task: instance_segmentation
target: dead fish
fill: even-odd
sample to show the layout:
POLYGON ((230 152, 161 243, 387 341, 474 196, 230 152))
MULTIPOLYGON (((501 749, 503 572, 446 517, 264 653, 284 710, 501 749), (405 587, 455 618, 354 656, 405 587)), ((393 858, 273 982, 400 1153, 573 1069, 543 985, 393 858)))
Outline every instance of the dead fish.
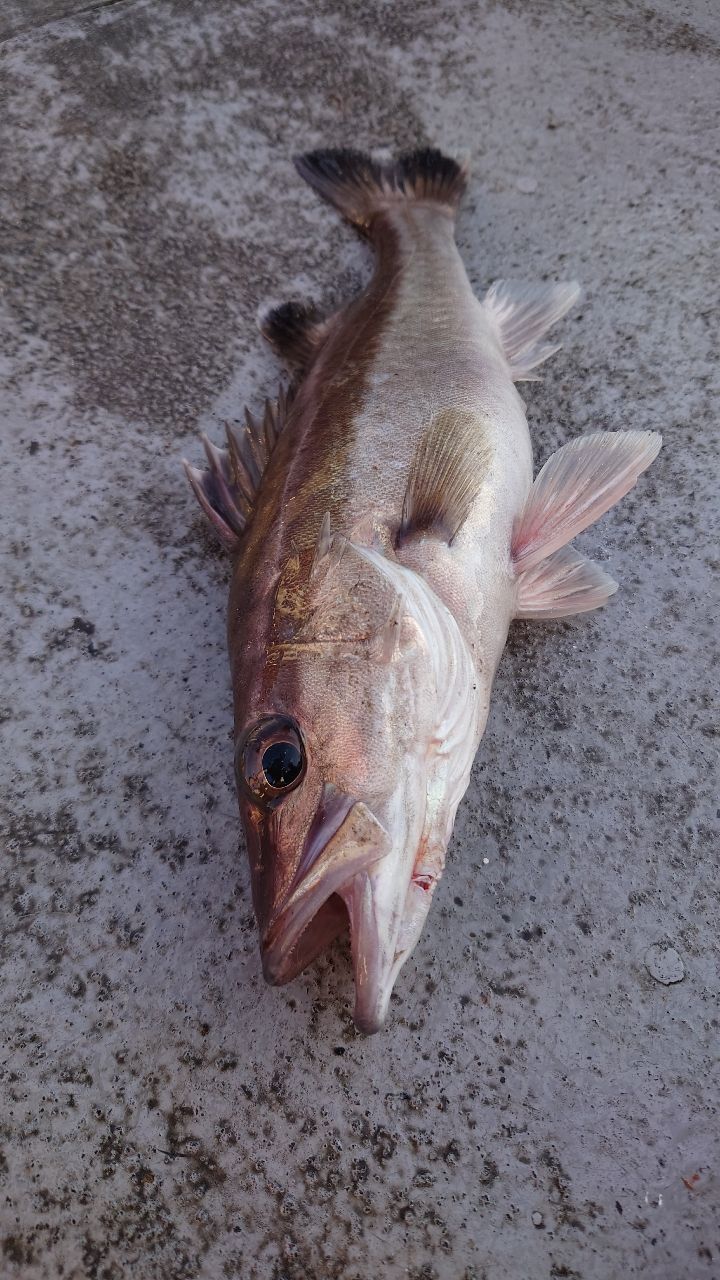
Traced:
POLYGON ((384 1021, 395 980, 419 938, 443 868, 453 823, 487 719, 492 684, 512 619, 564 618, 605 604, 618 584, 569 544, 630 489, 661 448, 661 436, 649 431, 597 432, 572 440, 550 458, 533 481, 532 449, 523 401, 515 388, 557 349, 545 335, 580 296, 577 284, 495 283, 480 301, 473 293, 455 243, 453 221, 467 178, 464 166, 429 148, 384 164, 352 150, 319 150, 296 159, 298 173, 369 239, 377 257, 374 274, 363 294, 329 317, 294 302, 270 312, 261 329, 295 372, 291 388, 241 428, 229 427, 225 451, 205 440, 207 470, 186 466, 191 486, 233 559, 227 631, 234 689, 237 779, 265 977, 273 984, 289 982, 349 925, 356 989, 354 1021, 362 1032, 375 1032, 384 1021))

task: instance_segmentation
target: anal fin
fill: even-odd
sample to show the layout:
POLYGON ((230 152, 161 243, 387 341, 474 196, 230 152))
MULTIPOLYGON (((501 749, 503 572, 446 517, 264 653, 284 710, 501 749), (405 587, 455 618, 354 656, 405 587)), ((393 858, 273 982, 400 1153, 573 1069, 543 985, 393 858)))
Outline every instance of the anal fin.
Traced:
POLYGON ((587 559, 571 547, 563 547, 519 576, 515 618, 536 620, 568 617, 603 606, 618 588, 618 584, 598 565, 587 559))
POLYGON ((581 291, 577 282, 549 284, 526 284, 503 280, 493 283, 482 302, 494 318, 513 381, 536 380, 533 370, 559 349, 559 345, 541 341, 547 332, 577 301, 581 291))

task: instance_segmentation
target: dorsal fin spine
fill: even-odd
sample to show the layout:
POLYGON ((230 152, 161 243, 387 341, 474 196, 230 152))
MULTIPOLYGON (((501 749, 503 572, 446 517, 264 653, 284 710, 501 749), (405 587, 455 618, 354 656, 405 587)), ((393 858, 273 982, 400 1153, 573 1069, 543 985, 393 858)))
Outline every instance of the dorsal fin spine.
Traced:
POLYGON ((285 425, 290 404, 287 392, 281 389, 276 402, 266 401, 262 416, 257 419, 247 409, 245 413, 245 425, 235 428, 226 422, 227 450, 218 449, 204 433, 201 437, 208 465, 205 471, 183 463, 190 484, 203 510, 226 547, 237 550, 241 536, 251 519, 257 493, 273 448, 285 425))

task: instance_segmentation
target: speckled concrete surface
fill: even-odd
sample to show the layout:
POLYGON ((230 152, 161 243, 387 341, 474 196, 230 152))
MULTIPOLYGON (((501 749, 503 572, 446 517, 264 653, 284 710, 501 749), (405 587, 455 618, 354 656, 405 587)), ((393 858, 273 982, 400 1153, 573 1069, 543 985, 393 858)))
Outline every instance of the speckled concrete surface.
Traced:
POLYGON ((83 6, 40 1, 5 6, 3 47, 2 310, 3 850, 0 1269, 3 1280, 176 1280, 231 1277, 451 1280, 718 1280, 720 1273, 719 888, 712 697, 718 676, 713 591, 717 385, 717 89, 720 19, 713 4, 460 2, 146 3, 83 6), (499 674, 492 714, 429 926, 399 981, 387 1030, 367 1041, 351 1029, 351 964, 342 946, 284 991, 263 986, 233 792, 229 684, 224 644, 226 561, 203 530, 177 460, 274 387, 280 372, 254 331, 257 306, 292 294, 343 295, 368 271, 365 250, 293 175, 290 153, 321 142, 397 146, 428 140, 471 153, 474 177, 458 236, 478 289, 495 277, 578 277, 588 290, 542 383, 527 392, 539 460, 575 433, 598 427, 660 427, 666 448, 633 494, 580 542, 618 576, 623 590, 604 612, 572 623, 516 627, 499 674))

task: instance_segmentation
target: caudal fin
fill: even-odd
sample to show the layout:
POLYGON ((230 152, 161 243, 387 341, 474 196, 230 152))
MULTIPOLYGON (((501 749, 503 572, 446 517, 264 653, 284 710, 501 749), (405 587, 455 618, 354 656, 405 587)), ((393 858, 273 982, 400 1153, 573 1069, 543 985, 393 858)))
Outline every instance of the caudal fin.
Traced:
POLYGON ((402 154, 395 162, 383 163, 352 149, 317 150, 294 158, 295 167, 302 178, 358 228, 367 232, 375 216, 380 212, 403 201, 437 205, 453 216, 463 193, 467 179, 467 167, 432 147, 402 154))

